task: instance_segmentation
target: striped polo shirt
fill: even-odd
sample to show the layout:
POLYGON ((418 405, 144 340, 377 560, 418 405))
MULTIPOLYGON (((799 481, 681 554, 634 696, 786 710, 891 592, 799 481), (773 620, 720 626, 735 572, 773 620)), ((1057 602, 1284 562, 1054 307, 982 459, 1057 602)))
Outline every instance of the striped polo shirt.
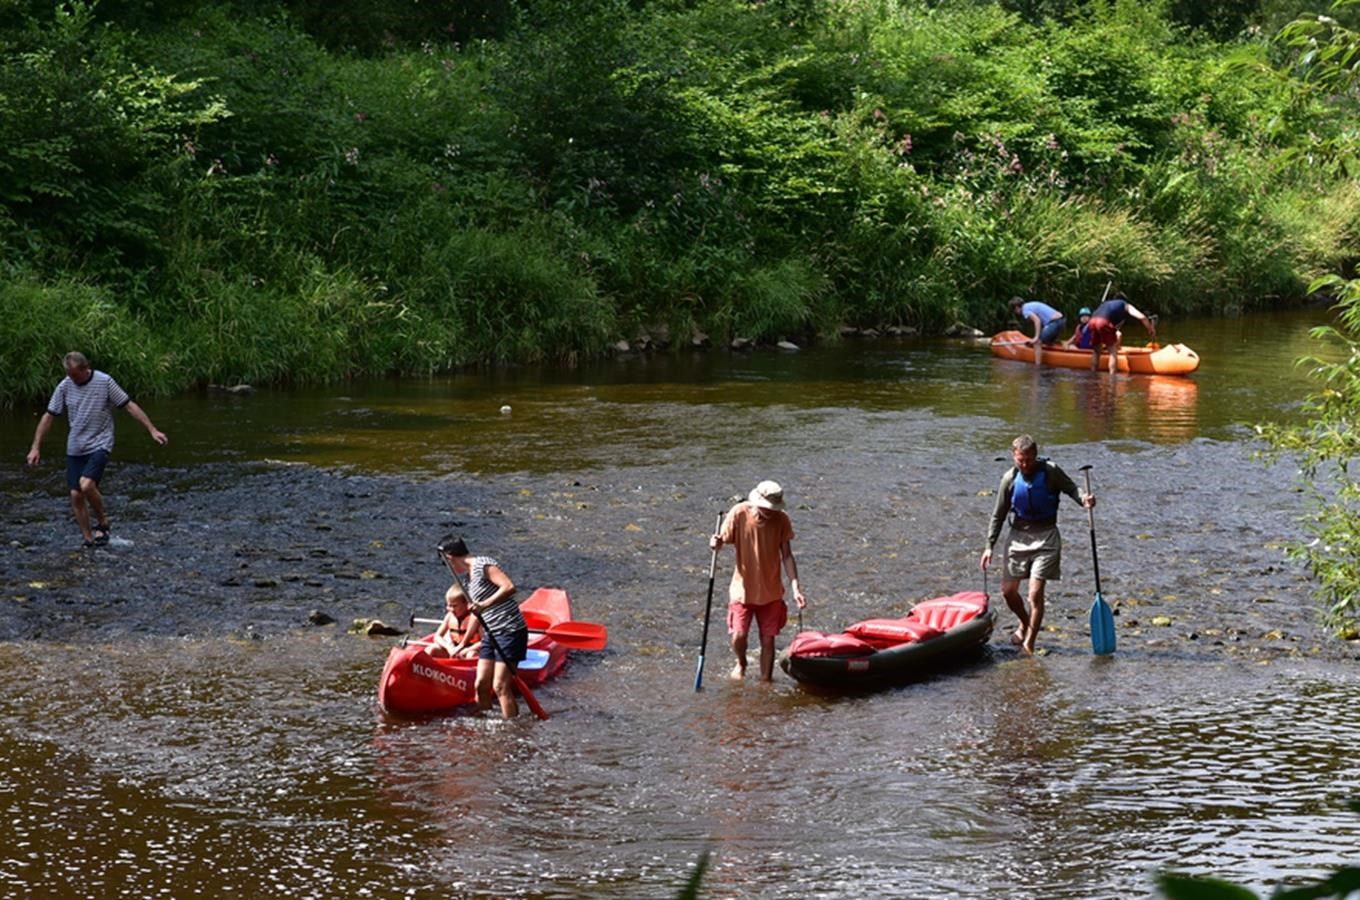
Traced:
MULTIPOLYGON (((517 603, 512 596, 504 599, 485 609, 482 613, 482 617, 488 630, 498 635, 511 633, 528 627, 517 603)), ((481 602, 495 594, 498 588, 486 575, 486 567, 500 565, 495 559, 488 556, 474 556, 470 563, 467 591, 474 602, 481 602)))
POLYGON ((125 407, 131 399, 112 377, 95 369, 84 385, 77 384, 68 376, 57 385, 47 406, 47 412, 54 416, 67 415, 69 427, 66 453, 71 456, 87 455, 97 450, 112 451, 114 444, 114 430, 113 409, 125 407))

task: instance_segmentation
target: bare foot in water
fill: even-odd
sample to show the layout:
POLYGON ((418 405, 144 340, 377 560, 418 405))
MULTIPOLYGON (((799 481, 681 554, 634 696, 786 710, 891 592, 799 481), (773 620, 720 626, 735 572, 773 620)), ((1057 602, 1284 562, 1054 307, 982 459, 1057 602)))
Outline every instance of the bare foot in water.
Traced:
POLYGON ((745 667, 739 665, 734 666, 729 675, 730 679, 736 681, 740 681, 744 679, 745 667))
POLYGON ((1025 630, 1023 626, 1016 629, 1011 636, 1010 641, 1013 645, 1019 646, 1023 646, 1025 642, 1025 630))

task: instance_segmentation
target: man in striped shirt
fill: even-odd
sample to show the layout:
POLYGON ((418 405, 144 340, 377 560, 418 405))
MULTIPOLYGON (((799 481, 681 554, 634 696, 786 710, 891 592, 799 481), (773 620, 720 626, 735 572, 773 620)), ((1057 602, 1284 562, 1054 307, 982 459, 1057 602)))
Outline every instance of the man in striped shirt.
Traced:
POLYGON ((40 448, 56 416, 67 414, 69 429, 67 444, 67 480, 74 515, 83 535, 85 548, 105 544, 109 541, 110 526, 98 484, 114 445, 113 409, 121 408, 147 429, 153 440, 162 445, 167 443, 167 436, 154 426, 147 415, 108 374, 90 368, 87 358, 79 352, 70 352, 63 359, 67 375, 56 387, 38 424, 27 460, 29 466, 36 467, 40 460, 40 448), (96 521, 91 525, 91 509, 96 521))

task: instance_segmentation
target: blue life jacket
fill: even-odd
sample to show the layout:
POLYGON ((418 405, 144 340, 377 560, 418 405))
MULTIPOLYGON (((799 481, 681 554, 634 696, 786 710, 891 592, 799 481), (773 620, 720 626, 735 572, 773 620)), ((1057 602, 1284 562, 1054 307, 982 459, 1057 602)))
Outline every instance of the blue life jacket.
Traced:
POLYGON ((1056 520, 1061 495, 1050 490, 1047 481, 1047 458, 1040 457, 1038 461, 1039 465, 1032 479, 1028 481, 1017 467, 1011 490, 1011 506, 1016 518, 1026 522, 1051 522, 1056 520))

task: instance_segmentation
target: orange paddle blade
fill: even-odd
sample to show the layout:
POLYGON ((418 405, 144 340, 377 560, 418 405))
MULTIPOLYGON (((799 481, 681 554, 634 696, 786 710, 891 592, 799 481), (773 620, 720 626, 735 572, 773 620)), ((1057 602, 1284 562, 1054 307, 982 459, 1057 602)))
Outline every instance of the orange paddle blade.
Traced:
POLYGON ((552 626, 542 631, 548 638, 569 648, 584 650, 603 650, 607 643, 607 630, 603 625, 579 621, 567 621, 552 626))

